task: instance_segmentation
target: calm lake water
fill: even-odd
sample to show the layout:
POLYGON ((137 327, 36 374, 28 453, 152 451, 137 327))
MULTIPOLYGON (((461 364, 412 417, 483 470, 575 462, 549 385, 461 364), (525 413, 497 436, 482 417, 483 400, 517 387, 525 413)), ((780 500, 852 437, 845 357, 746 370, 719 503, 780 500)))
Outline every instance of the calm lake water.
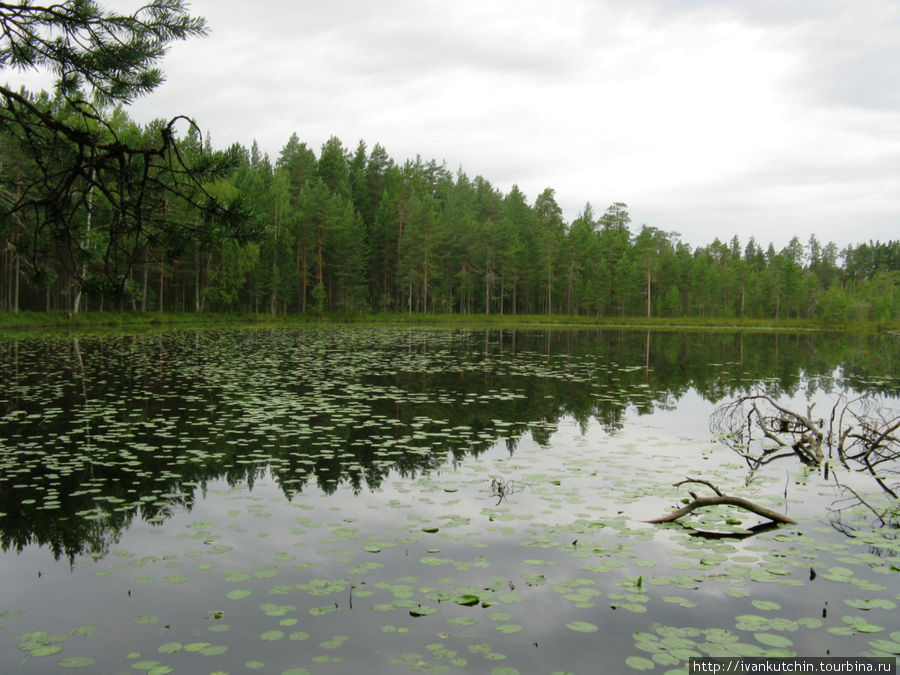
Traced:
MULTIPOLYGON (((799 410, 814 401, 821 415, 841 392, 866 393, 895 415, 900 404, 900 339, 818 334, 700 333, 599 331, 476 331, 339 328, 333 329, 170 332, 144 335, 8 339, 0 344, 0 673, 45 673, 74 668, 93 673, 392 673, 408 671, 498 673, 684 672, 690 656, 888 656, 900 653, 900 511, 896 500, 866 475, 835 465, 827 475, 788 456, 754 471, 709 429, 715 407, 745 393, 763 392, 799 410), (742 536, 763 519, 730 506, 698 510, 679 525, 642 522, 671 511, 704 486, 674 486, 691 476, 791 516, 799 523, 742 536)), ((899 466, 887 464, 880 475, 896 490, 899 466)))

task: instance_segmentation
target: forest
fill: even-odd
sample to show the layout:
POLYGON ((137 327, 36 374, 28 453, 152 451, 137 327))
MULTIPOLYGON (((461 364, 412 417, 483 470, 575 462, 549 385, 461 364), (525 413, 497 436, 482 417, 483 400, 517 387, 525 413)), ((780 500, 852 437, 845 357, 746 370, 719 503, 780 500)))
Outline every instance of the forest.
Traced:
POLYGON ((105 15, 94 2, 69 2, 50 8, 4 5, 0 14, 0 68, 48 69, 60 74, 54 93, 36 93, 0 86, 0 311, 94 311, 241 312, 275 314, 369 313, 531 315, 562 315, 592 317, 672 317, 894 321, 900 317, 900 241, 870 242, 839 249, 834 243, 794 238, 780 251, 771 244, 725 236, 693 249, 678 234, 631 221, 626 203, 616 202, 601 211, 588 204, 568 223, 550 187, 532 198, 514 186, 505 194, 488 180, 422 157, 395 161, 381 144, 348 146, 333 135, 317 150, 293 133, 273 161, 255 145, 217 150, 192 119, 182 116, 141 125, 129 118, 127 105, 163 80, 154 64, 170 41, 205 33, 203 21, 189 16, 180 1, 153 2, 133 16, 105 15))
MULTIPOLYGON (((173 214, 158 228, 152 221, 131 227, 117 212, 115 184, 108 193, 75 183, 69 210, 56 216, 41 209, 13 209, 23 192, 41 193, 41 164, 50 158, 29 155, 33 149, 9 134, 0 136, 0 194, 3 202, 0 310, 47 310, 236 311, 260 313, 386 312, 484 314, 561 314, 591 317, 702 317, 889 321, 900 316, 900 241, 865 243, 840 250, 832 243, 794 239, 782 250, 734 237, 692 249, 675 234, 647 225, 633 226, 625 203, 614 203, 600 213, 588 202, 576 218, 567 223, 550 187, 531 200, 515 186, 505 194, 480 175, 473 179, 433 160, 394 161, 379 143, 370 148, 362 141, 352 150, 333 136, 316 152, 294 133, 273 162, 256 147, 233 146, 227 153, 226 169, 204 186, 211 195, 239 202, 244 222, 239 232, 205 223, 201 206, 165 199, 160 206, 173 214)), ((145 138, 153 132, 134 123, 120 106, 109 113, 110 137, 145 138)), ((176 142, 182 155, 217 155, 192 125, 176 142)), ((44 94, 39 98, 47 108, 65 104, 44 94)))

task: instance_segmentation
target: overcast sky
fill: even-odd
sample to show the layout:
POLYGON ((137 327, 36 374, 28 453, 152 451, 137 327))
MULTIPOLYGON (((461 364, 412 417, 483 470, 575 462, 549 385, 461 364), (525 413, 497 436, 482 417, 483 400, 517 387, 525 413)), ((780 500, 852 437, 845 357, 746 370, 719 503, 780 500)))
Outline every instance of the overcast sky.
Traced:
MULTIPOLYGON (((163 65, 167 83, 132 106, 131 115, 140 122, 185 113, 195 118, 217 146, 256 141, 274 160, 293 131, 317 152, 332 134, 352 150, 361 138, 370 147, 379 142, 398 163, 419 155, 485 178, 505 193, 517 183, 531 202, 545 187, 552 187, 569 221, 590 201, 598 214, 617 201, 627 202, 635 232, 643 223, 680 234, 692 247, 737 236, 780 248, 795 234, 805 245, 810 235, 842 245, 876 239, 900 239, 900 2, 894 0, 414 0, 192 0, 191 13, 206 17, 211 35, 173 46, 163 65)), ((100 2, 113 10, 135 7, 127 0, 100 2)))

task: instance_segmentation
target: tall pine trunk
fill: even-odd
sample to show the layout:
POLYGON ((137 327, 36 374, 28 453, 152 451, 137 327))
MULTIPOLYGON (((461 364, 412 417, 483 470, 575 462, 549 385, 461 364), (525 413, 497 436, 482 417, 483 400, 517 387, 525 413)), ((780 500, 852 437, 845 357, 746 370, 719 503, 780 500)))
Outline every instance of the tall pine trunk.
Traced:
POLYGON ((424 313, 428 314, 428 282, 429 260, 429 253, 428 238, 426 234, 425 247, 424 267, 423 272, 423 309, 424 313))
POLYGON ((20 254, 17 247, 14 254, 13 279, 12 311, 15 315, 19 313, 20 280, 20 254))
MULTIPOLYGON (((78 314, 82 296, 82 285, 87 274, 87 260, 82 263, 80 272, 76 281, 76 285, 75 293, 72 312, 78 314)), ((93 206, 93 183, 88 192, 86 200, 86 226, 85 235, 82 246, 86 248, 92 224, 93 206)), ((96 177, 96 169, 92 169, 91 176, 92 184, 96 177)))
POLYGON ((550 251, 548 247, 548 274, 547 297, 547 313, 548 315, 552 314, 552 259, 550 251))
POLYGON ((142 272, 142 284, 141 301, 140 312, 146 312, 147 308, 148 277, 149 262, 148 258, 150 253, 145 248, 143 269, 142 272))
POLYGON ((201 269, 200 252, 198 248, 195 252, 195 281, 194 304, 195 313, 200 313, 201 309, 201 269))
POLYGON ((158 298, 158 312, 164 312, 164 293, 165 271, 165 260, 164 255, 162 255, 159 262, 158 298))

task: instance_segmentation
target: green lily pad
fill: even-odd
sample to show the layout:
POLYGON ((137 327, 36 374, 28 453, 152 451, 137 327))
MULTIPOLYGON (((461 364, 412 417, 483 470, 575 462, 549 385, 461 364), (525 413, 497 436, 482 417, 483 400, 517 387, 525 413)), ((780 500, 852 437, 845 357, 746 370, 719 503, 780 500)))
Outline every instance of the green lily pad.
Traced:
POLYGON ((468 594, 466 595, 461 595, 454 599, 454 603, 464 606, 472 606, 476 605, 480 602, 480 598, 475 595, 468 594))
POLYGON ((455 617, 447 621, 448 624, 454 626, 470 626, 475 625, 479 622, 477 620, 471 617, 455 617))
POLYGON ((626 659, 626 665, 633 669, 641 671, 651 670, 655 668, 656 666, 655 662, 644 657, 636 656, 631 656, 626 659))
POLYGON ((83 668, 92 666, 96 663, 95 659, 88 657, 66 657, 59 660, 57 665, 62 668, 83 668))
POLYGON ((754 633, 754 636, 757 641, 768 646, 779 648, 781 648, 793 646, 793 641, 784 636, 770 633, 754 633))
POLYGON ((319 647, 326 649, 336 649, 342 646, 350 637, 346 635, 335 635, 329 640, 319 643, 319 647))
POLYGON ((62 651, 63 647, 59 645, 51 644, 53 645, 41 645, 29 650, 29 654, 33 657, 44 657, 56 654, 62 651))
POLYGON ((77 627, 69 631, 69 635, 73 637, 82 637, 90 635, 94 633, 99 630, 99 626, 91 624, 93 625, 86 625, 77 627))
MULTIPOLYGON (((158 661, 140 661, 130 664, 131 669, 156 673, 158 668, 165 667, 158 661)), ((170 669, 164 672, 171 672, 171 669, 170 669)))
POLYGON ((889 640, 878 639, 876 640, 872 640, 868 643, 872 648, 882 652, 888 653, 896 655, 900 655, 900 642, 891 641, 889 640))
POLYGON ((844 603, 852 607, 863 610, 879 609, 892 610, 898 606, 893 601, 881 598, 869 599, 851 599, 845 598, 844 603))
POLYGON ((228 652, 229 650, 228 646, 224 645, 212 645, 200 650, 200 654, 207 656, 215 656, 223 654, 228 652))
POLYGON ((212 646, 211 643, 205 642, 195 642, 186 644, 183 648, 185 652, 198 653, 204 649, 208 647, 212 646))
POLYGON ((145 615, 134 618, 134 623, 141 625, 152 625, 158 623, 159 618, 154 616, 145 615))

